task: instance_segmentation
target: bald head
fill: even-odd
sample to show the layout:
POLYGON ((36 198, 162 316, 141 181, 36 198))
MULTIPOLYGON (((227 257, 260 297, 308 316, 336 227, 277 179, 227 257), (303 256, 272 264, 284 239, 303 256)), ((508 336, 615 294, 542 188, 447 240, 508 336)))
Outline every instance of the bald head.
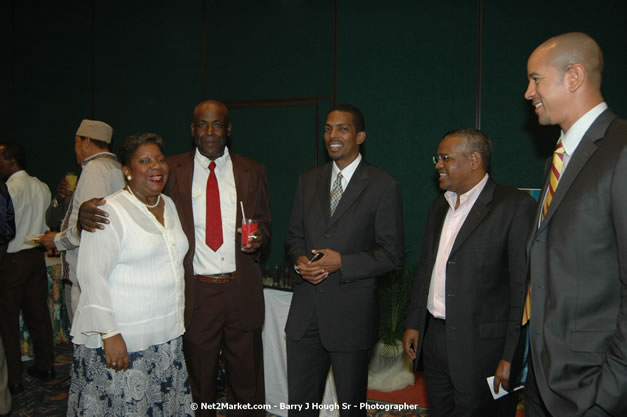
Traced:
POLYGON ((603 56, 600 48, 596 42, 586 34, 580 33, 567 33, 549 39, 536 48, 529 58, 527 64, 527 70, 529 82, 525 95, 526 100, 531 101, 541 125, 559 125, 565 133, 581 116, 603 101, 601 90, 601 76, 603 68, 603 56))
POLYGON ((586 72, 588 82, 593 86, 600 89, 604 63, 602 51, 596 41, 586 34, 577 32, 573 32, 556 36, 546 41, 537 48, 536 51, 546 52, 549 63, 557 68, 563 75, 573 64, 579 64, 583 66, 586 72))
POLYGON ((227 107, 222 103, 218 101, 214 100, 208 100, 201 102, 194 108, 193 114, 194 118, 200 113, 206 111, 216 111, 222 113, 226 119, 227 123, 229 120, 229 111, 227 107))

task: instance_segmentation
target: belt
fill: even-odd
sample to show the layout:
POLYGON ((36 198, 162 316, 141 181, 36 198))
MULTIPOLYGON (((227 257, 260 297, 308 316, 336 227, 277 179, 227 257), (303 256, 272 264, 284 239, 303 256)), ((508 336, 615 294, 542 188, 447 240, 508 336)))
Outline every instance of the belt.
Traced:
POLYGON ((229 282, 236 276, 236 271, 231 273, 227 273, 210 275, 194 275, 194 278, 199 281, 207 283, 220 284, 229 282))

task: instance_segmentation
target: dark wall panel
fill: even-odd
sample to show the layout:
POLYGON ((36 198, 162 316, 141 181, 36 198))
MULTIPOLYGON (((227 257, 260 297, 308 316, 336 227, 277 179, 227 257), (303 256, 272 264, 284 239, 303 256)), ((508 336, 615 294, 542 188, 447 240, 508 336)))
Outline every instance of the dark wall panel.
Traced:
POLYGON ((15 128, 13 140, 24 144, 27 154, 27 171, 49 183, 53 192, 58 182, 66 171, 77 171, 74 153, 74 136, 81 119, 90 116, 91 91, 90 46, 90 27, 91 17, 89 3, 71 2, 62 10, 55 3, 16 1, 13 5, 13 30, 11 64, 14 70, 11 89, 13 94, 10 112, 15 116, 12 122, 15 128))
POLYGON ((627 99, 624 93, 627 89, 627 81, 624 76, 624 69, 627 65, 627 21, 627 3, 620 1, 598 1, 592 8, 590 3, 579 0, 561 0, 542 4, 541 11, 524 3, 504 3, 484 1, 484 29, 483 116, 482 127, 492 139, 495 148, 494 161, 494 175, 499 181, 518 187, 542 187, 544 175, 544 162, 551 154, 560 132, 558 127, 541 127, 529 102, 524 99, 524 93, 527 87, 527 59, 538 45, 552 36, 567 32, 578 31, 588 33, 598 41, 605 54, 606 66, 603 84, 606 102, 620 115, 627 117, 627 99))
POLYGON ((117 145, 128 134, 144 131, 154 131, 164 137, 167 153, 172 154, 190 150, 192 146, 190 127, 193 108, 202 98, 201 86, 202 36, 202 4, 201 0, 179 3, 142 0, 125 3, 123 13, 121 8, 110 3, 97 2, 95 12, 95 78, 96 92, 95 117, 112 124, 117 145))
POLYGON ((231 1, 213 1, 207 3, 207 63, 206 67, 207 85, 206 96, 232 100, 238 100, 331 95, 332 61, 331 57, 332 37, 332 1, 289 1, 273 0, 260 2, 255 0, 235 0, 231 1))
POLYGON ((350 102, 361 108, 365 115, 367 128, 366 155, 369 161, 394 175, 403 185, 406 238, 407 262, 415 263, 419 255, 424 223, 430 202, 437 194, 435 170, 431 159, 443 134, 453 128, 474 126, 477 30, 477 8, 475 2, 456 0, 443 5, 439 3, 410 1, 384 3, 373 1, 346 0, 339 2, 338 102, 350 102))
POLYGON ((231 111, 232 129, 231 150, 261 162, 266 166, 270 188, 271 208, 273 220, 273 238, 267 262, 272 265, 283 263, 284 253, 283 244, 286 238, 293 198, 299 173, 314 167, 313 155, 316 144, 316 139, 313 133, 316 125, 315 110, 314 106, 305 106, 301 107, 281 107, 236 109, 231 111))

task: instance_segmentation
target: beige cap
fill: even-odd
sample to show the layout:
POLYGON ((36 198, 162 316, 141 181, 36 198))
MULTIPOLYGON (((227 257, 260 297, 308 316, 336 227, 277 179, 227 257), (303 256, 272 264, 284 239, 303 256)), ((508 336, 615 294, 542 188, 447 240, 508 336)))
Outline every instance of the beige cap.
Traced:
POLYGON ((99 140, 106 143, 111 143, 112 134, 113 130, 111 126, 106 123, 99 121, 84 119, 81 123, 76 133, 77 137, 78 136, 88 137, 92 139, 99 140))

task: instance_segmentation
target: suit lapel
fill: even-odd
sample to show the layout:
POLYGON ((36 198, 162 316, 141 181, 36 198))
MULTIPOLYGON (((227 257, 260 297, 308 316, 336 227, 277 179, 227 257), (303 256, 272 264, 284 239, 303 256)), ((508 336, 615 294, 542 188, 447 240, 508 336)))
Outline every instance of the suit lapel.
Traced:
POLYGON ((441 237, 443 225, 447 214, 450 207, 447 201, 442 194, 438 199, 438 206, 435 207, 435 211, 436 215, 434 216, 436 221, 432 225, 433 229, 432 252, 434 262, 438 251, 439 246, 439 242, 441 237))
POLYGON ((333 162, 330 162, 321 170, 316 186, 317 187, 316 192, 319 198, 320 209, 322 213, 325 226, 329 224, 330 218, 330 194, 332 166, 333 162))
POLYGON ((451 250, 451 254, 455 253, 455 252, 471 234, 475 229, 483 220, 490 211, 489 203, 491 203, 496 185, 490 178, 471 209, 458 234, 451 250))
MULTIPOLYGON (((608 109, 597 118, 586 132, 570 159, 566 168, 562 175, 548 210, 538 230, 538 234, 543 230, 550 221, 553 215, 559 207, 561 202, 565 196, 580 172, 597 149, 596 141, 603 137, 609 125, 617 116, 608 109)), ((542 195, 544 197, 545 188, 542 195)))
MULTIPOLYGON (((337 206, 334 214, 330 219, 329 226, 330 226, 340 219, 347 211, 353 203, 358 200, 358 198, 366 187, 368 183, 368 176, 365 159, 362 160, 355 171, 337 206)), ((330 215, 330 203, 327 203, 327 211, 330 215)), ((329 188, 327 188, 327 202, 329 199, 329 188)), ((329 179, 329 186, 330 188, 330 177, 329 179)))
POLYGON ((253 216, 254 212, 254 202, 249 201, 251 193, 249 193, 250 183, 250 173, 248 168, 242 163, 242 159, 236 154, 230 153, 233 169, 234 178, 236 189, 238 209, 236 211, 236 225, 241 225, 242 221, 242 215, 241 210, 239 207, 239 201, 242 201, 248 217, 253 216))
POLYGON ((194 165, 194 152, 190 152, 189 154, 179 160, 177 164, 174 168, 176 170, 177 188, 176 192, 178 195, 178 206, 182 208, 183 213, 179 213, 179 217, 182 221, 182 223, 188 232, 188 236, 194 236, 193 214, 192 203, 192 184, 194 165))

